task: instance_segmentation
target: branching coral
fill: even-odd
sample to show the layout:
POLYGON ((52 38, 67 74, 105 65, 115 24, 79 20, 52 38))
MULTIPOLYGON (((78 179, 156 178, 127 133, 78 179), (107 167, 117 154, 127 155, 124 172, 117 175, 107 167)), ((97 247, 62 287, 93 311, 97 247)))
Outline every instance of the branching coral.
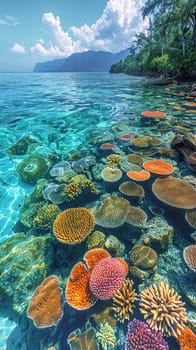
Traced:
POLYGON ((108 168, 109 167, 113 168, 118 166, 121 162, 122 161, 122 157, 118 154, 112 154, 106 157, 106 159, 108 164, 108 168))
POLYGON ((167 284, 162 281, 159 286, 154 284, 149 287, 141 292, 140 309, 141 313, 144 314, 144 317, 152 329, 159 331, 163 335, 168 336, 172 335, 176 337, 181 334, 181 332, 185 325, 184 325, 187 320, 186 310, 180 296, 167 284))
POLYGON ((113 297, 113 310, 116 317, 119 322, 124 323, 126 319, 127 320, 130 320, 130 317, 133 312, 134 305, 132 304, 137 300, 137 296, 135 291, 133 287, 134 283, 132 280, 126 279, 123 283, 122 287, 120 290, 116 291, 113 297))
POLYGON ((73 178, 67 185, 64 190, 65 198, 66 201, 70 201, 75 199, 77 197, 85 190, 87 190, 94 194, 97 194, 98 192, 97 188, 96 187, 92 181, 88 179, 85 175, 78 175, 74 177, 73 178))
POLYGON ((113 327, 106 322, 100 324, 100 328, 98 332, 96 333, 96 337, 98 341, 101 345, 103 349, 104 350, 111 349, 115 349, 116 340, 115 331, 113 327))

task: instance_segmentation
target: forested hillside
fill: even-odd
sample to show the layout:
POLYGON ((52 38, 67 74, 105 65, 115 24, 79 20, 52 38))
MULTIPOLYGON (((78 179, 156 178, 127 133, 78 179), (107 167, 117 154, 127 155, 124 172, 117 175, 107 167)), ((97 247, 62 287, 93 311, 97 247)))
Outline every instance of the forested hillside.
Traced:
POLYGON ((184 79, 196 76, 196 0, 147 0, 144 6, 141 10, 144 20, 147 16, 149 20, 149 26, 146 32, 137 34, 135 39, 130 49, 130 54, 125 60, 113 65, 110 69, 111 73, 144 74, 153 75, 162 75, 176 77, 184 79))

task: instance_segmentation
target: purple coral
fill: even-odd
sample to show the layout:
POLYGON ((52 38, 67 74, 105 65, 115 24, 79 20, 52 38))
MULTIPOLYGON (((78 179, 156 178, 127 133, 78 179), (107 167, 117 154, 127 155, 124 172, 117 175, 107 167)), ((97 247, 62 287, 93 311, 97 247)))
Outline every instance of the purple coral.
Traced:
POLYGON ((136 319, 134 319, 128 323, 128 328, 126 336, 125 345, 125 350, 169 350, 168 344, 167 343, 164 339, 161 334, 150 328, 149 325, 143 322, 136 319))

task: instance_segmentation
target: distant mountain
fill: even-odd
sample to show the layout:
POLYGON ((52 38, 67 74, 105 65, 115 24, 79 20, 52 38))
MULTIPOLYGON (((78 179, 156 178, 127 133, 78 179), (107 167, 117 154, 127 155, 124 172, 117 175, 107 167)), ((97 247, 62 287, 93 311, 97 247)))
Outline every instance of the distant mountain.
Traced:
POLYGON ((125 59, 129 54, 129 49, 126 49, 115 54, 107 51, 91 51, 91 50, 80 53, 75 53, 67 58, 54 60, 41 63, 36 63, 35 68, 34 66, 33 72, 100 72, 109 71, 110 67, 114 64, 120 61, 125 59))

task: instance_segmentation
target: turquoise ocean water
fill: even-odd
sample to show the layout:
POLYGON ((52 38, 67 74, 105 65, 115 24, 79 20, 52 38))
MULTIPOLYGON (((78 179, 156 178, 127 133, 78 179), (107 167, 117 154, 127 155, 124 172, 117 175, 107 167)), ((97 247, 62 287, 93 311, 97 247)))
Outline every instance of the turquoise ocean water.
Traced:
MULTIPOLYGON (((2 73, 0 77, 0 204, 0 243, 4 250, 1 254, 1 264, 5 270, 1 272, 1 280, 6 282, 6 286, 0 285, 2 311, 0 315, 0 349, 4 349, 7 341, 7 350, 14 349, 46 349, 53 345, 57 349, 69 349, 66 340, 68 333, 77 328, 82 328, 89 319, 88 314, 79 311, 72 314, 66 304, 66 320, 70 318, 70 323, 63 318, 57 332, 52 327, 53 336, 48 343, 46 330, 34 329, 41 342, 29 345, 28 340, 33 334, 32 320, 26 319, 26 308, 19 310, 13 304, 26 302, 32 294, 32 282, 26 282, 27 293, 20 298, 13 298, 17 293, 17 278, 22 272, 6 276, 6 271, 13 267, 17 269, 19 256, 15 254, 9 257, 10 249, 14 249, 15 233, 22 232, 28 241, 29 236, 41 237, 49 233, 35 231, 31 225, 25 226, 20 214, 25 202, 35 189, 35 183, 25 182, 18 170, 18 166, 33 154, 38 154, 47 159, 52 159, 53 166, 61 161, 68 161, 73 168, 74 161, 93 156, 92 168, 77 170, 76 174, 84 174, 96 185, 100 192, 94 196, 90 194, 85 196, 85 202, 80 196, 75 200, 60 204, 60 209, 88 206, 104 198, 113 194, 132 200, 131 198, 119 191, 119 184, 130 180, 126 174, 128 170, 142 169, 142 162, 151 159, 163 159, 174 167, 174 177, 190 182, 192 187, 196 186, 195 181, 195 173, 175 154, 171 154, 171 142, 176 134, 195 133, 196 120, 195 115, 195 100, 187 99, 191 86, 187 84, 179 84, 164 86, 155 86, 148 84, 145 78, 105 73, 46 73, 42 74, 2 73), (101 173, 107 162, 106 157, 111 154, 119 154, 125 165, 121 167, 122 175, 120 182, 112 183, 103 180, 101 173), (141 117, 142 111, 158 111, 166 113, 166 117, 161 119, 153 119, 141 117), (133 142, 140 137, 147 137, 151 140, 148 145, 138 146, 133 142), (134 161, 126 163, 128 154, 136 154, 144 159, 138 163, 134 161), (20 322, 20 316, 26 326, 22 336, 20 331, 13 333, 20 322), (13 148, 22 137, 29 145, 22 150, 17 147, 13 148), (114 149, 104 150, 102 144, 114 144, 114 149), (13 334, 18 334, 18 344, 14 343, 13 334), (63 322, 70 325, 65 333, 63 322), (12 243, 6 245, 7 240, 12 243)), ((150 191, 151 183, 149 179, 149 184, 138 182, 146 192, 145 199, 140 202, 133 200, 133 205, 140 207, 147 214, 147 221, 155 217, 155 209, 161 210, 161 215, 174 229, 174 237, 169 247, 156 250, 159 256, 158 275, 163 274, 163 278, 174 287, 183 298, 193 324, 196 313, 196 296, 193 284, 187 285, 187 289, 193 288, 192 297, 188 298, 186 286, 182 281, 186 271, 195 283, 195 273, 187 268, 182 257, 183 248, 194 243, 194 225, 190 225, 185 219, 185 209, 177 209, 159 201, 150 191), (171 263, 169 259, 172 255, 172 264, 178 265, 179 269, 170 274, 171 263)), ((53 258, 57 259, 50 262, 51 269, 47 270, 46 276, 54 274, 63 280, 67 278, 73 265, 81 260, 88 248, 84 241, 75 255, 65 244, 54 245, 53 258), (69 254, 65 266, 59 262, 63 255, 69 254)), ((106 228, 97 225, 96 230, 102 231, 107 236, 111 233, 124 245, 122 256, 129 263, 129 251, 141 235, 141 227, 125 224, 118 229, 106 228), (129 236, 134 232, 133 239, 124 237, 126 229, 129 236)), ((124 349, 123 336, 126 332, 126 325, 118 325, 116 332, 122 339, 116 349, 124 349)), ((51 183, 60 183, 48 173, 41 176, 51 183)), ((27 262, 33 268, 34 262, 32 254, 32 260, 27 262)), ((50 200, 42 198, 47 204, 51 204, 50 200)), ((136 306, 136 316, 141 317, 136 306)), ((136 280, 136 285, 141 284, 136 280)), ((38 286, 35 282, 34 289, 38 286)), ((29 203, 30 211, 32 203, 29 203)))

